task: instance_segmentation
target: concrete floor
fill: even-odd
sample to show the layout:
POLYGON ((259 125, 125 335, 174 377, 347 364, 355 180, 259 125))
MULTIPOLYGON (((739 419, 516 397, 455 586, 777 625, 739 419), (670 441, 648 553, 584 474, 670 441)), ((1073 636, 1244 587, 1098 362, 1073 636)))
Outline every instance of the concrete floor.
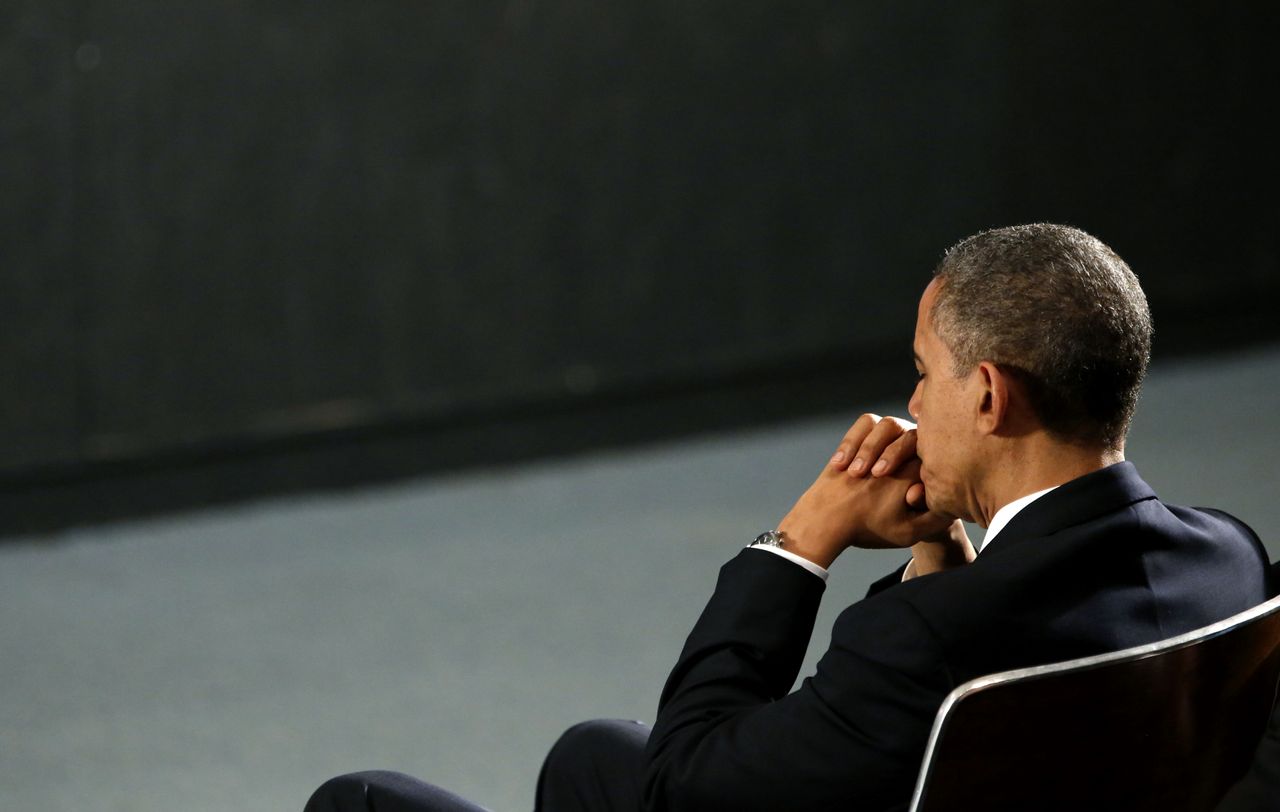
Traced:
MULTIPOLYGON (((858 410, 847 415, 646 448, 311 498, 278 501, 0 543, 0 810, 299 810, 312 789, 333 773, 377 767, 402 770, 433 780, 498 810, 529 809, 537 768, 548 744, 568 724, 593 716, 651 719, 662 682, 723 561, 781 516, 812 478, 858 410)), ((1156 366, 1132 434, 1128 454, 1166 500, 1223 507, 1249 521, 1280 557, 1280 506, 1274 473, 1280 449, 1280 348, 1156 366)), ((854 551, 835 565, 807 670, 822 651, 835 613, 901 560, 901 553, 854 551)), ((865 404, 871 410, 902 413, 900 404, 865 404)))

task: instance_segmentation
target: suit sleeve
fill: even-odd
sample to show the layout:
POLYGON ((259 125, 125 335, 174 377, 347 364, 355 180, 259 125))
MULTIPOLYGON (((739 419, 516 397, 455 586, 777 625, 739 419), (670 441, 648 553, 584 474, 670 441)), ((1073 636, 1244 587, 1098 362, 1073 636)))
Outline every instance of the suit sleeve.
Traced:
POLYGON ((822 582, 788 561, 744 552, 723 567, 714 594, 694 628, 665 687, 646 753, 644 809, 671 812, 716 808, 741 810, 880 809, 903 804, 909 799, 936 708, 952 685, 937 642, 918 613, 891 590, 853 605, 842 614, 815 675, 789 695, 810 637, 823 588, 822 582))
POLYGON ((901 583, 906 569, 910 562, 910 559, 891 573, 872 583, 868 589, 867 596, 869 597, 880 593, 889 588, 901 583))

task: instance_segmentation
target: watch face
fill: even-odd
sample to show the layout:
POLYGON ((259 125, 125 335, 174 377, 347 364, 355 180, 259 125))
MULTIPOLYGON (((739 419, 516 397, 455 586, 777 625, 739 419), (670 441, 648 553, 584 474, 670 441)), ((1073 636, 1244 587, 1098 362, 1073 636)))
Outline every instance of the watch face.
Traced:
POLYGON ((779 533, 775 531, 767 531, 758 536, 755 540, 754 544, 767 546, 782 547, 782 540, 779 533))

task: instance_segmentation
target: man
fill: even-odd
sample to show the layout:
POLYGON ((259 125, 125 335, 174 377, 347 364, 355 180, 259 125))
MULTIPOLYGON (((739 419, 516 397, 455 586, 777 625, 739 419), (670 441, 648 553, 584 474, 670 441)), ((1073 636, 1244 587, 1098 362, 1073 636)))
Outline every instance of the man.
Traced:
MULTIPOLYGON (((591 723, 571 729, 552 750, 539 781, 538 804, 543 810, 711 810, 900 809, 909 799, 935 712, 950 689, 974 676, 1153 642, 1222 619, 1267 598, 1265 555, 1252 531, 1225 513, 1163 505, 1123 456, 1124 439, 1146 369, 1152 328, 1145 298, 1132 272, 1107 246, 1073 227, 1033 225, 983 232, 948 250, 920 302, 913 350, 920 378, 907 410, 918 424, 866 415, 856 422, 818 478, 777 526, 727 564, 667 683, 652 733, 635 723, 591 723), (809 639, 829 566, 849 547, 911 547, 911 561, 842 613, 815 674, 790 694, 809 639), (988 526, 981 555, 969 544, 959 518, 988 526)), ((359 799, 360 809, 467 809, 448 800, 427 800, 436 790, 399 775, 361 774, 336 779, 313 796, 311 809, 344 808, 342 798, 359 799)))

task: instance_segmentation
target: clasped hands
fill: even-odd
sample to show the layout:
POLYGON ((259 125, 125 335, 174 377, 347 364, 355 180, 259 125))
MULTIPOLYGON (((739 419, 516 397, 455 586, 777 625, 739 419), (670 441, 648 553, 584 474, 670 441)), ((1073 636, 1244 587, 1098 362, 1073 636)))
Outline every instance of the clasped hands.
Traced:
POLYGON ((865 414, 855 422, 812 486, 803 494, 777 528, 787 537, 786 549, 826 568, 848 547, 873 548, 911 548, 913 560, 907 576, 927 574, 971 562, 976 555, 960 521, 950 514, 929 510, 920 473, 921 462, 917 456, 915 424, 902 419, 865 414))

